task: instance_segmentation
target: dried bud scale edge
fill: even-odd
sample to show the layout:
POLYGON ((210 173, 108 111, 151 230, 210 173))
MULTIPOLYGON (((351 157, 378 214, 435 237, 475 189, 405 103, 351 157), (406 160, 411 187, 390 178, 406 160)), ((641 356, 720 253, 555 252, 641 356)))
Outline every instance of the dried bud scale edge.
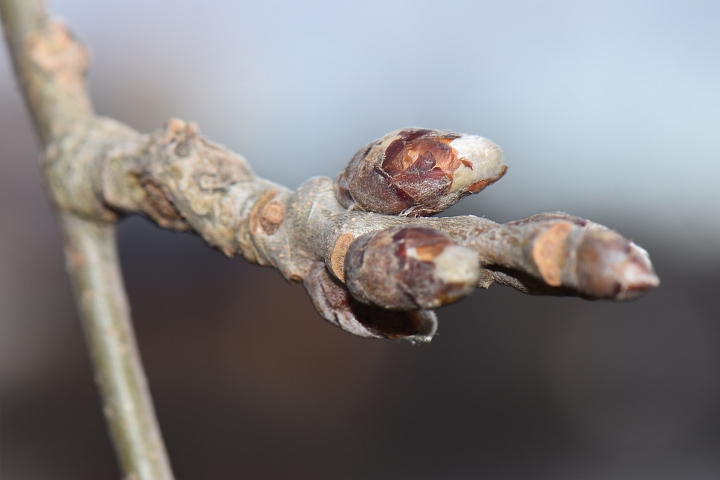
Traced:
POLYGON ((430 341, 436 333, 438 324, 435 313, 427 310, 395 311, 361 303, 351 295, 346 286, 337 279, 332 277, 323 262, 315 262, 305 276, 304 285, 317 311, 325 320, 347 332, 366 338, 375 338, 398 339, 426 343, 430 341))

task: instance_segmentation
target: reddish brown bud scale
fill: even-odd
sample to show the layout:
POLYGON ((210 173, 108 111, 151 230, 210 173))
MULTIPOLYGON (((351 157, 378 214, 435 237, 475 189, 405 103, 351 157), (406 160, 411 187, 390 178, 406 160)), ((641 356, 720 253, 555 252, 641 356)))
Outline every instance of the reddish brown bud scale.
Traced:
POLYGON ((378 213, 413 216, 427 216, 444 210, 466 196, 480 191, 498 180, 505 174, 507 167, 503 164, 502 153, 498 146, 491 141, 481 137, 437 130, 406 128, 389 134, 379 140, 360 149, 336 180, 336 197, 345 208, 357 208, 378 213))
POLYGON ((304 285, 320 315, 331 323, 353 334, 364 337, 373 338, 403 339, 412 341, 429 342, 437 330, 437 319, 434 312, 424 310, 406 311, 397 311, 387 310, 380 307, 363 304, 352 297, 348 291, 347 287, 329 273, 324 263, 316 262, 304 278, 304 285))
POLYGON ((355 298, 365 303, 398 310, 431 309, 453 302, 471 293, 478 284, 480 276, 478 256, 471 250, 458 245, 444 233, 431 228, 416 226, 402 226, 363 235, 351 244, 345 256, 344 274, 347 287, 355 298))

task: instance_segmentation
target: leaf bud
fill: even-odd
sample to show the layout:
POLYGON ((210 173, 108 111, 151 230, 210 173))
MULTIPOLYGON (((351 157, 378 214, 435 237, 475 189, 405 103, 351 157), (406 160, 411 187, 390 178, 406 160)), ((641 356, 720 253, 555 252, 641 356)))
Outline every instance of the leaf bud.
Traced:
POLYGON ((503 155, 498 145, 486 138, 444 131, 416 128, 406 128, 391 133, 359 150, 345 169, 337 178, 335 186, 337 200, 346 208, 356 208, 366 211, 387 214, 420 217, 443 211, 467 195, 477 193, 498 180, 506 173, 507 166, 503 164, 503 155))
POLYGON ((593 230, 585 234, 576 252, 578 287, 580 291, 595 298, 604 298, 616 300, 631 300, 637 298, 650 289, 658 286, 660 282, 652 267, 647 251, 633 242, 610 230, 593 230))
POLYGON ((479 285, 480 269, 477 254, 468 248, 456 244, 450 237, 436 229, 420 226, 401 226, 363 235, 354 241, 348 249, 345 257, 344 270, 346 285, 353 296, 364 303, 397 310, 432 309, 455 301, 471 293, 479 285))

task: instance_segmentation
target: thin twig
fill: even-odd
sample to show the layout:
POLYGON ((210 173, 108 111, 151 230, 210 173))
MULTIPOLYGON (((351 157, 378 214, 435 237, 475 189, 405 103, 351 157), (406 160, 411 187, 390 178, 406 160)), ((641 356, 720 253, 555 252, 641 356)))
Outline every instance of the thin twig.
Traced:
POLYGON ((81 219, 63 213, 62 220, 65 237, 65 249, 67 269, 71 277, 96 375, 96 382, 103 397, 104 411, 122 469, 126 478, 156 480, 168 480, 173 478, 155 415, 136 343, 116 250, 113 224, 102 224, 81 219))
MULTIPOLYGON (((65 236, 65 249, 67 269, 71 278, 108 424, 124 477, 135 480, 171 480, 173 476, 159 429, 133 331, 129 306, 125 292, 116 250, 114 228, 111 223, 84 219, 72 213, 61 213, 60 220, 65 236)), ((87 56, 84 49, 71 37, 61 24, 48 20, 44 4, 41 0, 0 0, 0 11, 6 38, 15 66, 16 76, 22 88, 40 138, 44 146, 61 139, 77 125, 90 120, 93 114, 84 83, 87 56)))

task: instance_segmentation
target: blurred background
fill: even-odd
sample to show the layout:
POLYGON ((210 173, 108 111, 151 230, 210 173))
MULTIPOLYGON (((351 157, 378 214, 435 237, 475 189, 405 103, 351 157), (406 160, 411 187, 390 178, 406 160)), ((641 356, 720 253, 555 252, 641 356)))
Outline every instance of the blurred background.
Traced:
MULTIPOLYGON (((320 319, 300 285, 288 285, 276 272, 222 256, 191 235, 164 232, 139 217, 122 220, 118 229, 120 250, 140 346, 169 453, 178 479, 715 479, 720 477, 720 60, 720 3, 715 1, 521 2, 397 1, 307 2, 177 0, 127 1, 55 0, 49 5, 88 46, 93 59, 89 81, 97 111, 148 132, 172 115, 197 122, 205 135, 247 156, 257 174, 294 188, 312 175, 336 176, 359 147, 399 127, 422 126, 484 135, 501 144, 510 170, 502 182, 452 208, 449 214, 471 213, 504 222, 542 211, 564 210, 606 224, 648 249, 663 284, 638 301, 620 304, 527 296, 498 285, 440 311, 440 335, 428 346, 354 338, 320 319)), ((107 435, 64 265, 54 214, 43 193, 36 140, 10 68, 7 52, 0 48, 0 479, 111 479, 120 476, 107 435)))

